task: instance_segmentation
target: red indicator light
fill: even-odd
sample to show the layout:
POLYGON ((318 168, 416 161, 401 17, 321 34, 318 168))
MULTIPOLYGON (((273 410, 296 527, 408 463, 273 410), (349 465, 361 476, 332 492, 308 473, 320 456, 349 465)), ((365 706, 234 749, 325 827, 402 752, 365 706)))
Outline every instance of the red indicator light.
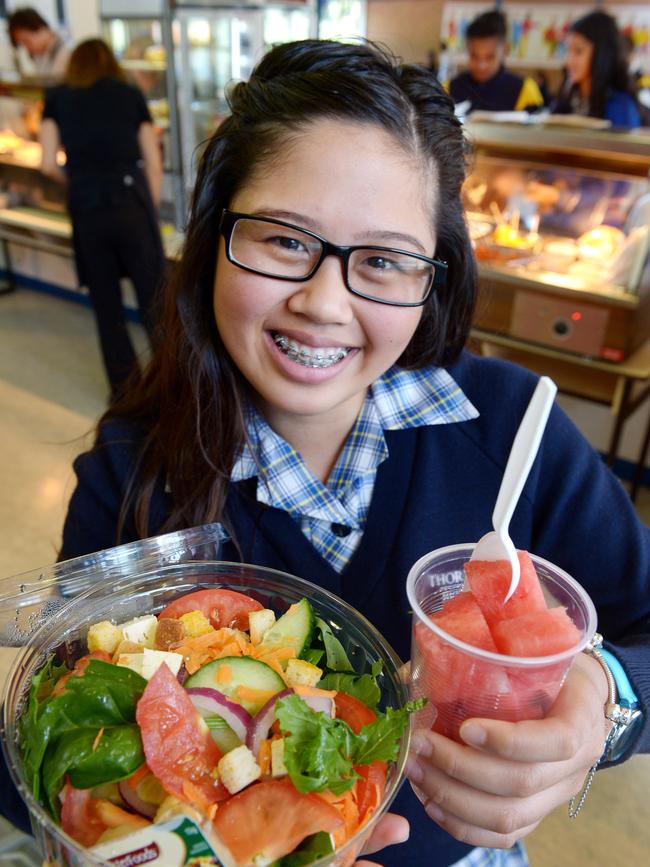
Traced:
POLYGON ((582 314, 578 311, 576 311, 571 314, 571 317, 572 321, 577 322, 581 320, 582 318, 582 314))

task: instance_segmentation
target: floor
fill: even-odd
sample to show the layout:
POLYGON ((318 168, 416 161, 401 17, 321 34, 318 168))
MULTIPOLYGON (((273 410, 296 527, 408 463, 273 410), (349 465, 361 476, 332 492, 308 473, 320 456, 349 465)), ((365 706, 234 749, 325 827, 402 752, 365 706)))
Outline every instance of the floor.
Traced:
MULTIPOLYGON (((53 562, 56 554, 65 507, 73 485, 72 460, 85 446, 95 421, 103 409, 107 393, 90 310, 75 303, 22 289, 0 298, 0 491, 0 577, 9 576, 53 562)), ((618 867, 647 864, 650 850, 650 755, 633 759, 624 766, 598 774, 582 814, 574 822, 568 819, 565 806, 551 815, 527 840, 531 867, 618 867)), ((0 821, 0 867, 9 867, 41 863, 29 851, 25 840, 0 821)), ((650 518, 650 490, 643 489, 638 507, 647 522, 650 518)), ((0 673, 6 669, 11 651, 0 652, 0 673)), ((134 337, 142 350, 145 344, 141 331, 135 326, 134 337)))

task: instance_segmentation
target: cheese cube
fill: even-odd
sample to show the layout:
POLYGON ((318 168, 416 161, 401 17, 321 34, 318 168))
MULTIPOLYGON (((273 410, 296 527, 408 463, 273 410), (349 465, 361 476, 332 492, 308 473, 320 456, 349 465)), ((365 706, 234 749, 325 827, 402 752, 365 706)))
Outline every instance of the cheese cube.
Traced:
POLYGON ((323 672, 320 668, 304 660, 293 659, 289 659, 285 674, 285 678, 288 686, 316 686, 322 676, 323 672))
POLYGON ((143 677, 149 680, 157 670, 161 664, 166 663, 173 675, 177 675, 183 661, 183 656, 177 653, 166 651, 161 651, 145 648, 142 655, 143 657, 142 669, 141 673, 143 677))
POLYGON ((119 654, 116 665, 124 667, 127 667, 142 676, 144 655, 141 651, 140 653, 123 653, 119 654))
POLYGON ((127 622, 120 626, 124 639, 145 646, 143 647, 153 648, 155 644, 155 636, 158 621, 155 615, 146 615, 127 622))
POLYGON ((87 642, 89 653, 98 650, 102 650, 112 655, 123 638, 121 629, 109 621, 103 621, 91 625, 88 631, 87 638, 87 642))
POLYGON ((284 750, 285 742, 283 738, 279 738, 271 741, 271 773, 272 777, 279 777, 287 774, 288 770, 284 762, 284 750))
POLYGON ((234 794, 261 777, 261 770, 252 753, 246 746, 242 745, 228 752, 222 757, 217 766, 219 778, 230 793, 234 794))
POLYGON ((249 612, 249 624, 250 640, 253 645, 259 644, 263 639, 265 634, 274 624, 276 620, 275 613, 268 608, 249 612))

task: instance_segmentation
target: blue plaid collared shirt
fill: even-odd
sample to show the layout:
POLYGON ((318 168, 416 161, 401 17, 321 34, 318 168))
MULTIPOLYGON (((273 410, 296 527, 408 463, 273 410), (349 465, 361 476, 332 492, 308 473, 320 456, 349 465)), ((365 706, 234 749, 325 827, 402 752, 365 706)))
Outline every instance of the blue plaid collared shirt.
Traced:
POLYGON ((441 368, 431 367, 410 371, 393 367, 371 386, 359 415, 327 483, 323 483, 312 474, 297 451, 272 430, 257 410, 250 404, 245 412, 249 441, 235 463, 231 476, 234 482, 257 476, 257 501, 287 511, 300 525, 303 533, 336 571, 341 572, 354 552, 363 534, 378 467, 389 454, 383 431, 465 421, 477 417, 478 413, 448 372, 441 368))

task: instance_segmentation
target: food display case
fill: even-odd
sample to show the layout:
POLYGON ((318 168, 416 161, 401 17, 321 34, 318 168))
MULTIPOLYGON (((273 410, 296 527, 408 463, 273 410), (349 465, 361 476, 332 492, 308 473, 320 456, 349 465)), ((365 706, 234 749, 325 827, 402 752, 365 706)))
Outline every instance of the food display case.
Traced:
POLYGON ((173 65, 173 42, 171 16, 169 0, 138 0, 137 4, 129 0, 100 0, 100 8, 102 35, 111 46, 130 82, 139 88, 145 97, 153 122, 160 137, 164 169, 161 203, 161 217, 179 227, 184 223, 184 206, 181 153, 175 99, 169 99, 176 87, 173 65))
POLYGON ((535 125, 468 121, 464 127, 475 152, 463 193, 470 231, 479 266, 480 294, 474 326, 481 329, 587 356, 620 361, 649 337, 650 325, 650 135, 535 125))
POLYGON ((254 66, 272 45, 316 36, 316 9, 314 0, 287 0, 269 3, 219 3, 212 0, 176 0, 174 16, 175 35, 178 39, 176 69, 185 184, 188 190, 194 181, 199 147, 209 138, 227 112, 226 89, 231 82, 248 79, 254 66))

